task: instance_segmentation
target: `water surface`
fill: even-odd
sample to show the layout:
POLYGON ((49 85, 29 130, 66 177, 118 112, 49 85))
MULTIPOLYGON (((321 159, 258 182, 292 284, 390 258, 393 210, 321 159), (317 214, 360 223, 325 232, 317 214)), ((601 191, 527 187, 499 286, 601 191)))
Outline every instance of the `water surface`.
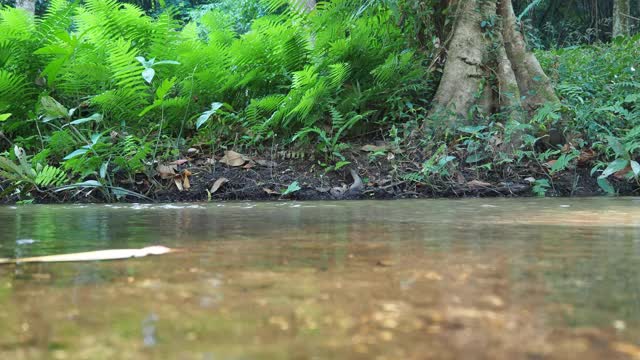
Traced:
POLYGON ((109 262, 7 265, 0 267, 0 359, 567 359, 640 358, 640 199, 534 200, 451 200, 368 202, 242 203, 167 205, 24 206, 0 208, 0 257, 20 257, 165 244, 185 251, 164 256, 109 262))

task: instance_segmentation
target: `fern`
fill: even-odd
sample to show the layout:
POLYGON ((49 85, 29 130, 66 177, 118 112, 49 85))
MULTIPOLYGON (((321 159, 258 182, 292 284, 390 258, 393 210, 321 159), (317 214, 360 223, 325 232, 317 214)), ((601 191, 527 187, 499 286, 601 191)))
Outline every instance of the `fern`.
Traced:
POLYGON ((47 165, 38 173, 34 180, 35 184, 40 187, 57 187, 66 184, 67 176, 65 172, 59 168, 47 165))
POLYGON ((0 68, 0 113, 4 112, 22 102, 25 96, 27 88, 27 84, 24 76, 18 75, 0 68))
POLYGON ((147 88, 141 75, 144 68, 135 58, 137 56, 136 49, 131 47, 130 43, 124 40, 119 40, 113 44, 111 51, 108 58, 109 67, 112 71, 111 77, 116 88, 105 92, 93 98, 92 102, 101 107, 103 112, 113 112, 116 116, 119 114, 123 115, 132 113, 136 109, 140 109, 148 105, 148 101, 145 96, 147 88))

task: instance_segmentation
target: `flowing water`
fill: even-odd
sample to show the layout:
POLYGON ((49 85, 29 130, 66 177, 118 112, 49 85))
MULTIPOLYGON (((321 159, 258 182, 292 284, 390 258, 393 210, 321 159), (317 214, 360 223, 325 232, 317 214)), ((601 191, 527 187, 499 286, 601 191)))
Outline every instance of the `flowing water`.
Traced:
POLYGON ((0 359, 579 359, 640 359, 640 199, 621 199, 561 199, 391 201, 379 202, 238 203, 167 205, 24 206, 0 208, 0 257, 21 257, 160 245, 184 250, 166 255, 118 261, 0 265, 0 359))

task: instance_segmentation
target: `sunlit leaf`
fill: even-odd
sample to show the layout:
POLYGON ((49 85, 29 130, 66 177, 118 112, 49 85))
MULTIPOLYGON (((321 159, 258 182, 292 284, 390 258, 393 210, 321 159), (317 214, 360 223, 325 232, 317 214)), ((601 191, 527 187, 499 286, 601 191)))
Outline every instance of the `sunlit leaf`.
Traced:
POLYGON ((613 174, 622 170, 626 168, 629 164, 629 160, 623 159, 616 159, 610 163, 600 176, 600 178, 606 178, 613 174))
POLYGON ((86 148, 82 148, 74 151, 63 158, 64 161, 69 160, 85 154, 90 150, 86 148))
POLYGON ((147 83, 151 83, 153 80, 155 76, 155 70, 152 68, 147 68, 142 72, 142 76, 147 83))
POLYGON ((633 172, 636 177, 639 175, 640 175, 640 164, 636 161, 632 160, 631 162, 630 160, 630 164, 633 172))
POLYGON ((199 129, 203 124, 207 122, 212 115, 216 114, 219 109, 223 106, 223 103, 215 102, 211 104, 211 109, 202 113, 202 115, 197 119, 196 124, 196 129, 199 129))
POLYGON ((298 182, 299 181, 293 181, 295 182, 291 183, 288 187, 283 193, 285 196, 296 192, 300 190, 301 190, 301 188, 298 182))
POLYGON ((75 120, 70 122, 69 125, 79 125, 85 123, 94 121, 97 122, 101 122, 103 118, 102 114, 98 113, 94 113, 94 114, 88 117, 75 120))

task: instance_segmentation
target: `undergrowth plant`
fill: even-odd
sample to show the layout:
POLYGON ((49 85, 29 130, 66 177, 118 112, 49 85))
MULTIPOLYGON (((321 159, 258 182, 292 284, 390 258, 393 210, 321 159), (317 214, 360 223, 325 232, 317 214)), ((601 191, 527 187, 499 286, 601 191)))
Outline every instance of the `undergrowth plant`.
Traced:
POLYGON ((365 6, 355 0, 320 1, 313 13, 302 12, 286 0, 264 0, 203 7, 187 21, 172 7, 153 17, 134 5, 111 0, 88 0, 81 3, 67 0, 52 0, 43 16, 34 18, 21 10, 8 7, 0 8, 0 131, 42 163, 62 168, 76 180, 94 180, 109 186, 115 173, 124 172, 130 177, 145 170, 157 159, 176 152, 187 137, 194 142, 213 142, 212 147, 238 141, 247 146, 258 146, 266 141, 287 143, 320 141, 319 152, 327 152, 331 160, 342 161, 343 139, 406 120, 401 114, 422 103, 420 93, 429 77, 401 29, 399 11, 383 3, 365 6), (211 104, 220 104, 221 112, 212 111, 211 104))

